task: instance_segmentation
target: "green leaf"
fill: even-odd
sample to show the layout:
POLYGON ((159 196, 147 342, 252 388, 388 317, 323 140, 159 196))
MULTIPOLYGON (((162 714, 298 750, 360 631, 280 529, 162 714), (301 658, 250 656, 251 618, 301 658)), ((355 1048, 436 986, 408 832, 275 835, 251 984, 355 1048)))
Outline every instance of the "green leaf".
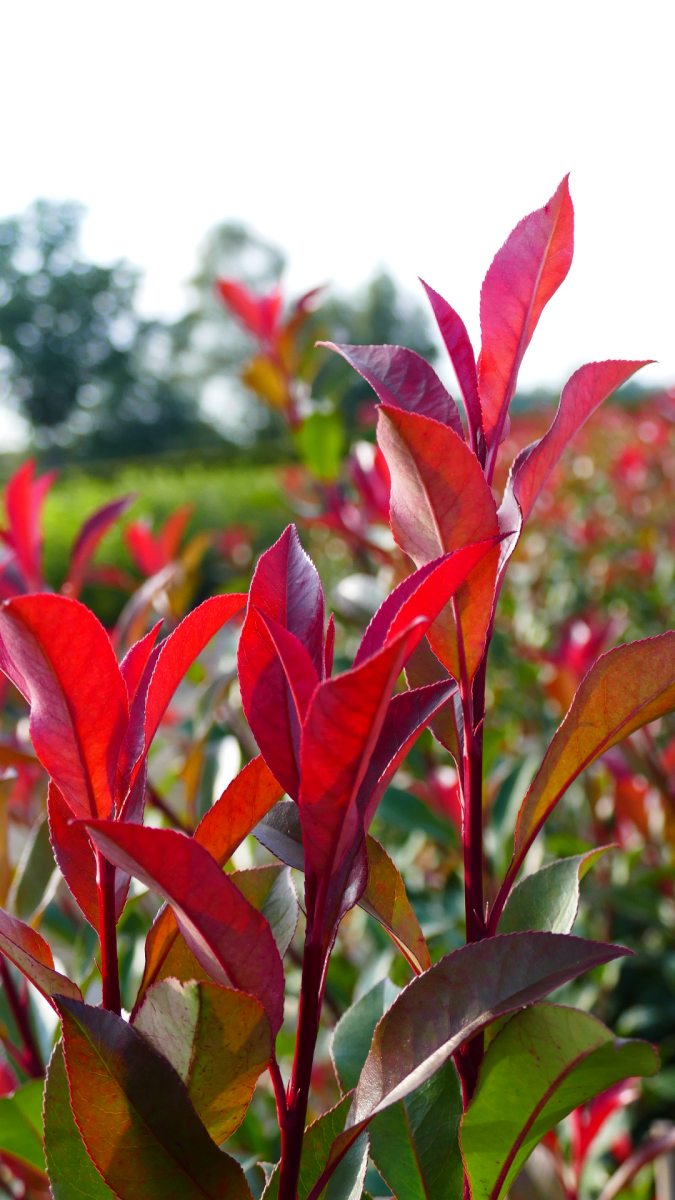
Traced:
POLYGON ((55 869, 55 863, 49 835, 49 827, 45 813, 37 819, 32 829, 18 865, 7 900, 7 906, 22 920, 29 921, 41 905, 55 869))
POLYGON ((10 1096, 0 1097, 0 1150, 44 1173, 45 1161, 42 1144, 42 1104, 44 1080, 30 1080, 10 1096))
POLYGON ((369 1126, 371 1158, 398 1200, 462 1200, 464 1172, 458 1137, 462 1108, 461 1090, 454 1064, 448 1060, 430 1079, 406 1098, 376 1116, 369 1126))
POLYGON ((357 1087, 361 1072, 367 1058, 376 1025, 400 993, 400 989, 388 979, 384 979, 351 1006, 340 1019, 334 1029, 331 1045, 331 1054, 335 1071, 343 1094, 357 1087))
POLYGON ((182 1081, 166 1060, 151 1049, 131 1025, 110 1012, 59 996, 56 1002, 62 1018, 62 1036, 73 1113, 87 1149, 99 1171, 120 1200, 238 1200, 251 1200, 251 1194, 240 1164, 217 1148, 193 1109, 182 1081))
MULTIPOLYGON (((337 1105, 308 1126, 304 1134, 298 1188, 298 1200, 305 1200, 325 1168, 333 1141, 343 1130, 352 1097, 349 1093, 337 1105)), ((321 1193, 322 1200, 360 1200, 368 1162, 368 1134, 363 1135, 353 1144, 321 1193)), ((279 1187, 279 1165, 277 1165, 263 1194, 262 1200, 277 1200, 279 1187)))
POLYGON ((571 932, 578 910, 581 880, 598 859, 612 847, 606 846, 586 853, 555 861, 521 880, 512 890, 500 918, 497 933, 504 933, 529 930, 538 930, 564 934, 571 932))
POLYGON ((477 1090, 461 1124, 460 1141, 471 1185, 472 1200, 500 1200, 541 1138, 572 1110, 628 1076, 654 1074, 659 1066, 655 1049, 645 1042, 617 1040, 604 1025, 589 1014, 556 1005, 538 1005, 515 1015, 490 1045, 481 1069, 477 1090))
POLYGON ((167 979, 149 988, 133 1026, 156 1051, 169 1061, 185 1085, 197 1113, 215 1142, 220 1144, 233 1133, 243 1119, 259 1076, 268 1066, 272 1052, 272 1038, 269 1022, 260 1003, 248 994, 209 982, 182 983, 175 979, 167 979))
POLYGON ((283 958, 295 933, 299 915, 299 906, 297 896, 290 869, 274 864, 266 865, 232 872, 230 877, 245 897, 269 922, 280 956, 283 958))
POLYGON ((327 414, 315 412, 306 419, 296 435, 297 446, 303 463, 320 479, 327 481, 335 480, 339 476, 345 449, 345 432, 343 422, 337 412, 327 414))
POLYGON ((444 958, 405 989, 377 1025, 370 1050, 358 1084, 344 1134, 337 1138, 330 1155, 333 1162, 377 1114, 421 1087, 468 1039, 495 1019, 543 998, 551 991, 588 970, 627 953, 624 948, 551 933, 529 932, 508 934, 464 946, 444 958))
MULTIPOLYGON (((458 1080, 453 1064, 449 1061, 429 1080, 407 1098, 375 1117, 370 1126, 370 1156, 388 1185, 400 1200, 462 1200, 463 1170, 458 1140, 458 1132, 462 1109, 458 1080)), ((335 1027, 330 1049, 337 1077, 343 1092, 355 1087, 366 1059, 376 1025, 401 991, 386 978, 359 1000, 346 1012, 335 1027)))
POLYGON ((59 1040, 53 1051, 48 1070, 45 1093, 45 1120, 44 1141, 49 1179, 54 1200, 114 1200, 114 1194, 106 1184, 94 1165, 86 1150, 72 1113, 62 1044, 59 1040))

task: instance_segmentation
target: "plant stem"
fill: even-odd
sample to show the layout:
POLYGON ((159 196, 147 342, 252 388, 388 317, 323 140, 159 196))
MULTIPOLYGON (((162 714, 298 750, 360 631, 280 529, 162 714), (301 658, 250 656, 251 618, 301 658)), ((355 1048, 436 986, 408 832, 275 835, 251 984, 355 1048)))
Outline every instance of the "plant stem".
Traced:
POLYGON ((23 1002, 17 989, 8 964, 4 956, 0 955, 0 976, 14 1020, 23 1044, 23 1052, 20 1057, 20 1065, 31 1078, 40 1078, 44 1076, 44 1068, 34 1035, 30 1024, 28 1004, 23 1002))
POLYGON ((99 935, 101 951, 102 994, 102 1007, 119 1015, 121 1010, 115 910, 115 867, 96 849, 99 928, 99 935))

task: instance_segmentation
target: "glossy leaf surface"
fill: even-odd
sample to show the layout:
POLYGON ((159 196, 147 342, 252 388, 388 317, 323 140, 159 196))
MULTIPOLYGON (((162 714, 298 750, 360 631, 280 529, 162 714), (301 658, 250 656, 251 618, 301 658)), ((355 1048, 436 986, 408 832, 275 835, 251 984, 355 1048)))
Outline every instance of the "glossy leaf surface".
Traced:
POLYGON ((566 177, 547 204, 526 217, 517 225, 493 260, 482 287, 480 310, 482 344, 478 364, 479 391, 486 439, 489 445, 500 442, 509 404, 515 392, 519 368, 544 307, 567 276, 572 260, 574 215, 566 177))
POLYGON ((336 870, 358 837, 360 816, 355 803, 382 728, 394 686, 417 634, 414 628, 403 633, 381 651, 355 668, 321 684, 314 694, 303 729, 302 748, 302 780, 299 803, 305 855, 317 876, 336 870))
POLYGON ((123 1200, 232 1200, 250 1200, 250 1192, 240 1165, 217 1149, 193 1109, 183 1085, 173 1068, 149 1047, 128 1023, 109 1012, 63 999, 59 1003, 62 1019, 63 1042, 72 1108, 90 1156, 112 1190, 123 1200))
POLYGON ((299 913, 298 899, 290 869, 277 864, 266 864, 261 866, 232 872, 229 877, 252 906, 265 917, 268 922, 280 956, 284 957, 297 928, 299 913))
POLYGON ((185 1085, 196 1112, 216 1144, 222 1143, 238 1127, 247 1109, 258 1077, 268 1065, 272 1051, 272 1041, 269 1023, 260 1004, 251 996, 207 982, 181 983, 173 979, 168 979, 149 988, 133 1026, 155 1050, 169 1061, 185 1085))
POLYGON ((127 692, 107 633, 92 612, 79 602, 59 596, 46 594, 14 598, 0 607, 0 666, 31 705, 30 730, 32 743, 38 757, 59 788, 76 817, 109 816, 113 804, 117 758, 128 723, 127 692))
POLYGON ((342 1016, 335 1026, 331 1041, 331 1055, 336 1075, 342 1092, 346 1093, 355 1089, 369 1052, 376 1025, 402 991, 386 977, 353 1004, 342 1016))
MULTIPOLYGON (((451 430, 429 419, 383 406, 378 415, 378 441, 387 461, 391 475, 391 526, 396 541, 419 567, 447 552, 499 536, 496 505, 477 459, 466 444, 451 430)), ((482 656, 491 615, 498 556, 496 548, 485 556, 459 590, 456 598, 469 677, 473 676, 482 656)), ((457 634, 452 608, 448 606, 432 627, 428 638, 436 655, 457 680, 460 673, 457 634)))
POLYGON ((570 933, 577 915, 580 894, 579 885, 581 880, 594 864, 610 847, 602 847, 584 854, 573 856, 550 863, 521 880, 512 890, 499 920, 497 933, 508 933, 529 930, 545 931, 562 934, 570 933))
POLYGON ((414 351, 400 346, 390 345, 343 345, 327 342, 322 344, 342 355, 362 376, 373 388, 382 403, 411 412, 415 412, 433 419, 452 428, 461 439, 464 435, 460 415, 456 404, 429 363, 414 351))
POLYGON ((248 902, 207 851, 192 839, 170 830, 145 828, 112 822, 87 823, 93 841, 109 861, 138 878, 171 904, 180 930, 188 946, 207 974, 216 982, 248 992, 262 1003, 275 1035, 282 1023, 284 981, 282 964, 268 923, 248 902))
POLYGON ((541 1138, 575 1108, 628 1076, 653 1074, 659 1067, 657 1055, 648 1043, 615 1039, 609 1030, 589 1014, 555 1005, 537 1005, 514 1016, 490 1045, 482 1066, 477 1089, 463 1120, 460 1136, 461 1145, 471 1184, 472 1200, 500 1200, 541 1138))
POLYGON ((618 647, 601 656, 584 678, 566 716, 557 731, 523 802, 517 820, 514 854, 505 883, 513 880, 528 849, 548 815, 578 774, 611 747, 636 730, 675 708, 675 633, 670 632, 656 637, 618 647))
POLYGON ((239 642, 238 665, 241 694, 245 714, 264 757, 273 773, 288 794, 297 799, 299 788, 298 770, 294 742, 298 735, 295 706, 290 695, 286 675, 267 626, 261 616, 271 618, 299 640, 305 648, 319 679, 323 678, 324 607, 323 589, 316 569, 302 548, 294 526, 289 526, 275 544, 261 556, 252 579, 247 615, 239 642))
POLYGON ((627 953, 623 948, 550 933, 517 933, 472 943, 450 954, 409 985, 378 1024, 368 1057, 362 1072, 348 1120, 349 1129, 334 1147, 335 1155, 379 1112, 412 1093, 434 1074, 464 1042, 497 1017, 537 1001, 562 984, 595 966, 627 953))
POLYGON ((49 945, 37 931, 0 908, 0 951, 35 985, 45 998, 53 1004, 52 996, 62 994, 77 999, 81 999, 80 989, 67 978, 54 970, 53 956, 49 945))
POLYGON ((48 1069, 45 1090, 45 1113, 44 1144, 50 1185, 54 1200, 114 1200, 114 1195, 94 1165, 85 1147, 73 1115, 71 1104, 62 1044, 59 1040, 53 1051, 48 1069))

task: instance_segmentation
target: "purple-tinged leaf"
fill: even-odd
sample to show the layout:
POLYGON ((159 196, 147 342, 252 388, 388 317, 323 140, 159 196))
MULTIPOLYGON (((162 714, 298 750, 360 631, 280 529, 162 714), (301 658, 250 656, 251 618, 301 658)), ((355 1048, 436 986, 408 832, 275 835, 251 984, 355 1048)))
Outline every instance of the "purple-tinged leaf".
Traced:
POLYGON ((342 355, 362 376, 372 386, 382 403, 407 411, 430 417, 444 425, 449 426, 461 439, 465 438, 460 415, 456 404, 430 365, 417 353, 407 348, 391 345, 359 346, 319 342, 323 345, 342 355))
POLYGON ((297 735, 295 710, 284 668, 262 616, 273 619, 303 644, 315 669, 317 678, 322 679, 324 668, 324 594, 316 568, 302 548, 294 526, 289 526, 278 541, 259 560, 252 580, 247 613, 239 643, 238 654, 239 680, 244 711, 259 748, 273 773, 289 794, 298 799, 299 781, 294 746, 294 727, 297 735))
POLYGON ((108 530, 127 510, 136 498, 133 493, 110 502, 93 513, 83 524, 71 549, 68 573, 62 588, 63 594, 77 599, 86 580, 90 561, 98 545, 108 530))
POLYGON ((478 382, 475 355, 464 322, 444 298, 428 285, 424 280, 420 280, 427 294, 442 337, 452 363, 463 397, 470 434, 471 447, 476 453, 480 447, 479 434, 482 438, 482 414, 478 392, 478 382))

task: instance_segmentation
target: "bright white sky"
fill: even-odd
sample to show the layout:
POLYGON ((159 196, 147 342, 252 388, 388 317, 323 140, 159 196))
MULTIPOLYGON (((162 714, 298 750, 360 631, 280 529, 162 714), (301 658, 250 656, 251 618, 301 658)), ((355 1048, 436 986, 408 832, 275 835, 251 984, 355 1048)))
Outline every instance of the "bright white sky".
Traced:
POLYGON ((675 33, 673 0, 570 0, 558 5, 548 0, 345 0, 330 4, 315 0, 117 0, 114 5, 75 0, 35 0, 3 6, 3 35, 0 215, 15 213, 37 196, 78 199, 88 207, 84 251, 103 262, 124 255, 146 270, 141 305, 146 313, 175 316, 185 306, 184 282, 194 267, 198 245, 207 227, 225 218, 241 218, 283 247, 289 256, 288 288, 295 292, 325 280, 350 289, 384 265, 413 293, 421 274, 461 312, 477 342, 479 285, 491 258, 517 220, 547 199, 568 170, 577 216, 576 255, 570 276, 546 311, 524 363, 522 385, 557 384, 580 362, 603 357, 656 358, 660 364, 643 372, 643 381, 675 383, 675 155, 672 45, 675 33))

